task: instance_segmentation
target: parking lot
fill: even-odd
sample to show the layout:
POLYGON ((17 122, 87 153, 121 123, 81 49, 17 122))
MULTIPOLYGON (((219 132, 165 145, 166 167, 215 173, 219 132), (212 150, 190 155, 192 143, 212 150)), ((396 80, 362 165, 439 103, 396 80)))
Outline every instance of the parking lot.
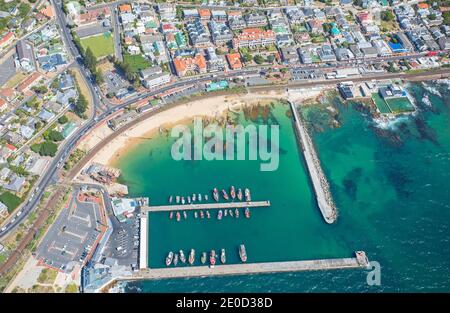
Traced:
POLYGON ((125 222, 121 223, 113 216, 110 216, 114 230, 109 240, 103 255, 117 260, 119 265, 133 266, 137 266, 138 262, 139 242, 139 217, 134 217, 129 219, 125 222))
POLYGON ((47 233, 37 250, 37 256, 44 263, 49 266, 68 272, 72 270, 74 265, 78 263, 83 263, 93 248, 100 233, 98 229, 100 217, 99 205, 91 202, 80 202, 76 196, 79 190, 74 192, 67 208, 63 208, 60 214, 47 233))

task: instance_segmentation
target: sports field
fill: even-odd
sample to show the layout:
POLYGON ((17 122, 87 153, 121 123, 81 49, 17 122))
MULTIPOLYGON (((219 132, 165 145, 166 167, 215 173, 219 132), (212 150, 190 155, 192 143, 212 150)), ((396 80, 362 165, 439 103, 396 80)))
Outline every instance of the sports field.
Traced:
POLYGON ((104 57, 105 56, 114 54, 114 45, 112 33, 108 32, 106 33, 81 39, 81 43, 84 49, 90 48, 95 56, 98 58, 104 57))

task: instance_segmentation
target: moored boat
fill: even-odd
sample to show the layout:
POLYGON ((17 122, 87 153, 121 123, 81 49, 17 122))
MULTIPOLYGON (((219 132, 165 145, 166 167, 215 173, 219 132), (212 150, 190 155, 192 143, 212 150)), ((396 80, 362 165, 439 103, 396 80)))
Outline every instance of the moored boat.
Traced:
POLYGON ((222 248, 221 251, 221 263, 224 264, 226 263, 226 258, 225 249, 222 248))
POLYGON ((178 254, 175 254, 173 261, 174 266, 177 266, 179 258, 178 254))
POLYGON ((207 200, 208 202, 208 195, 206 195, 204 197, 206 202, 207 200))
POLYGON ((224 216, 226 217, 228 214, 228 210, 226 209, 224 209, 224 216))
POLYGON ((207 256, 207 253, 206 252, 202 252, 201 261, 202 264, 205 264, 207 256))
POLYGON ((229 197, 226 191, 224 190, 226 189, 222 189, 222 195, 225 200, 228 200, 229 198, 229 197))
POLYGON ((172 203, 173 199, 173 198, 172 194, 169 198, 169 203, 172 203))
POLYGON ((180 260, 182 263, 186 263, 186 258, 184 254, 183 250, 180 250, 179 252, 180 256, 180 260))
POLYGON ((244 244, 241 244, 239 248, 239 255, 242 262, 246 262, 247 260, 247 256, 245 246, 244 244))
POLYGON ((245 210, 245 216, 246 218, 250 218, 250 209, 247 207, 245 210))
POLYGON ((229 209, 229 214, 232 218, 234 216, 233 213, 232 209, 229 209))
POLYGON ((251 201, 251 197, 250 190, 247 188, 245 188, 245 197, 247 202, 251 201))
POLYGON ((184 204, 185 204, 185 198, 183 197, 181 197, 181 203, 184 204))
POLYGON ((172 262, 173 258, 174 255, 172 251, 171 250, 168 254, 168 256, 167 256, 165 261, 166 265, 166 266, 170 266, 172 262))
POLYGON ((202 196, 199 192, 198 197, 198 199, 201 203, 202 199, 202 196))
POLYGON ((213 197, 216 202, 218 202, 219 198, 219 196, 217 188, 214 188, 213 191, 213 197))
POLYGON ((177 204, 180 203, 180 196, 177 195, 176 198, 176 202, 177 204))
POLYGON ((223 214, 222 210, 219 210, 218 213, 217 217, 219 221, 220 219, 221 221, 223 214))
POLYGON ((232 199, 235 199, 236 195, 235 188, 234 186, 231 186, 230 191, 230 195, 232 199))
POLYGON ((203 220, 204 217, 204 214, 202 210, 200 212, 200 216, 203 220))
POLYGON ((237 207, 235 210, 235 217, 238 218, 239 218, 239 210, 237 207))
POLYGON ((191 197, 189 195, 187 198, 189 205, 191 202, 191 197))
POLYGON ((186 211, 183 211, 184 220, 185 219, 187 219, 187 215, 186 211))
POLYGON ((240 187, 237 192, 237 198, 241 201, 243 197, 242 189, 240 187))
POLYGON ((197 197, 195 193, 192 195, 192 201, 195 202, 196 201, 196 197, 197 197))
POLYGON ((209 259, 211 267, 213 267, 215 265, 216 261, 216 254, 215 250, 211 250, 210 254, 210 258, 209 259))
POLYGON ((195 259, 195 250, 193 249, 190 250, 189 259, 189 264, 192 265, 194 263, 195 259))
POLYGON ((198 214, 195 210, 194 215, 195 216, 193 217, 198 218, 198 214))
POLYGON ((180 221, 181 216, 179 212, 176 213, 176 218, 177 222, 180 221))
POLYGON ((173 211, 171 211, 169 216, 171 220, 172 218, 173 220, 173 211))
POLYGON ((206 215, 209 220, 210 217, 210 215, 209 211, 206 211, 206 215))

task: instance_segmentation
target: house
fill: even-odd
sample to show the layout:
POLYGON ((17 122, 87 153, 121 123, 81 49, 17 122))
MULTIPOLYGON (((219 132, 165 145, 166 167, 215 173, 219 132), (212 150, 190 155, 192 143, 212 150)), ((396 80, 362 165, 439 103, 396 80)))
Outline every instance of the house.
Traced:
POLYGON ((118 10, 121 14, 124 13, 130 13, 132 12, 132 8, 130 4, 122 4, 118 6, 118 10))
POLYGON ((295 63, 299 62, 299 57, 297 51, 297 49, 293 47, 282 47, 280 49, 283 62, 288 63, 295 63))
POLYGON ((10 102, 16 97, 16 93, 15 93, 14 89, 10 88, 1 88, 0 91, 0 97, 9 102, 10 102))
POLYGON ((361 12, 356 15, 357 19, 361 25, 373 24, 372 16, 369 12, 361 12))
POLYGON ((0 202, 0 217, 2 218, 6 218, 8 215, 8 207, 2 202, 0 202))
POLYGON ((9 176, 12 172, 8 167, 3 167, 0 171, 0 180, 5 181, 9 176))
POLYGON ((72 88, 76 87, 75 86, 74 80, 72 76, 68 74, 64 74, 63 76, 62 74, 59 80, 59 89, 63 91, 72 88))
POLYGON ((194 20, 198 18, 200 18, 199 11, 196 9, 184 9, 183 12, 183 18, 186 20, 194 20))
POLYGON ((133 45, 129 45, 127 48, 127 52, 132 55, 136 55, 141 53, 139 46, 133 45))
POLYGON ((196 53, 195 56, 191 57, 177 57, 173 60, 173 64, 175 68, 176 72, 178 76, 184 76, 188 73, 191 72, 202 73, 206 72, 207 66, 205 57, 200 53, 196 53))
POLYGON ((33 136, 35 130, 32 128, 26 125, 21 125, 19 132, 24 138, 29 139, 33 136))
POLYGON ((227 61, 229 65, 230 69, 235 70, 241 69, 242 68, 242 64, 240 58, 240 54, 238 53, 233 53, 231 54, 227 54, 226 57, 227 61))
POLYGON ((231 29, 233 30, 237 30, 244 29, 247 25, 245 21, 242 17, 236 16, 237 17, 232 17, 228 19, 228 23, 231 29))
POLYGON ((265 31, 261 29, 257 28, 248 28, 243 30, 241 34, 237 35, 233 40, 233 48, 236 49, 243 47, 248 47, 252 48, 260 46, 264 46, 276 43, 276 38, 275 33, 271 30, 267 30, 265 31))
POLYGON ((10 182, 3 187, 7 190, 15 192, 20 192, 22 188, 25 183, 25 178, 16 174, 13 174, 10 182))
POLYGON ((8 107, 7 103, 4 99, 0 98, 0 112, 2 112, 8 107))
POLYGON ((338 61, 343 61, 352 59, 355 57, 351 51, 349 49, 345 48, 336 48, 335 51, 336 57, 338 61))
POLYGON ((405 34, 406 33, 400 32, 399 31, 396 35, 396 37, 398 40, 398 41, 403 47, 406 51, 410 52, 414 50, 414 46, 413 45, 405 34))
POLYGON ((39 11, 39 12, 45 16, 50 19, 54 17, 55 15, 55 13, 52 5, 48 5, 44 7, 39 11))
POLYGON ((14 33, 10 31, 9 31, 0 38, 0 48, 2 49, 9 45, 11 43, 12 43, 15 37, 14 33))
POLYGON ((34 59, 34 55, 32 46, 24 41, 25 40, 21 40, 17 43, 16 47, 17 55, 20 65, 24 71, 29 72, 33 71, 35 68, 34 59))
POLYGON ((42 109, 38 116, 41 120, 47 123, 49 123, 55 116, 55 114, 44 109, 42 109))
POLYGON ((41 74, 37 72, 34 72, 18 85, 16 88, 19 92, 24 92, 28 90, 32 87, 37 84, 37 83, 41 77, 41 74))
POLYGON ((317 20, 311 20, 306 23, 306 27, 309 32, 315 33, 319 33, 323 31, 322 23, 323 25, 323 23, 317 20))
POLYGON ((34 18, 29 18, 31 19, 27 19, 21 24, 22 28, 29 32, 33 29, 36 24, 36 19, 34 18))
POLYGON ((210 20, 211 18, 211 11, 208 9, 198 9, 198 13, 201 20, 210 20))
POLYGON ((214 21, 219 22, 225 22, 229 16, 224 10, 212 10, 211 12, 211 16, 214 21))
POLYGON ((56 102, 64 106, 65 106, 69 105, 70 101, 70 99, 76 99, 77 95, 77 93, 75 89, 67 89, 62 92, 58 90, 56 94, 56 102))
POLYGON ((448 37, 442 37, 438 39, 438 43, 441 50, 449 50, 450 48, 450 38, 448 37))
POLYGON ((175 19, 176 17, 176 10, 175 5, 167 3, 161 3, 157 5, 157 11, 160 15, 161 20, 165 20, 170 21, 175 19))

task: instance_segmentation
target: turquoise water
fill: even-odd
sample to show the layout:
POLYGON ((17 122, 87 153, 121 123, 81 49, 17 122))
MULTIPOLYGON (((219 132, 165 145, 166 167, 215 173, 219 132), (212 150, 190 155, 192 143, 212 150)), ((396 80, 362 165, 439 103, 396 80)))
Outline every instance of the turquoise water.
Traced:
MULTIPOLYGON (((193 292, 197 291, 214 292, 266 292, 339 291, 350 292, 373 291, 450 291, 450 229, 450 190, 448 181, 450 169, 450 96, 446 85, 432 84, 438 87, 443 97, 432 95, 419 84, 408 87, 419 107, 419 112, 413 116, 399 118, 396 123, 384 129, 375 125, 368 113, 355 103, 342 104, 336 97, 333 101, 340 127, 329 127, 331 117, 326 105, 302 108, 302 113, 310 123, 313 138, 339 210, 337 225, 325 225, 313 200, 304 167, 295 147, 295 138, 288 122, 283 119, 285 110, 278 106, 274 113, 281 128, 281 155, 279 172, 262 173, 256 170, 258 164, 236 165, 236 172, 226 164, 208 165, 186 164, 171 164, 164 155, 164 151, 154 148, 135 166, 136 153, 121 160, 124 178, 133 194, 147 194, 159 203, 164 203, 170 193, 186 194, 205 191, 215 184, 221 188, 235 182, 237 176, 242 185, 252 188, 255 199, 265 199, 269 194, 274 206, 267 209, 255 209, 250 220, 228 221, 227 225, 211 220, 209 225, 200 222, 196 225, 187 222, 171 223, 167 215, 150 219, 151 254, 153 238, 160 239, 153 248, 161 255, 149 263, 160 264, 166 247, 187 249, 192 246, 197 249, 220 248, 223 241, 228 252, 240 240, 245 240, 249 255, 249 261, 256 261, 348 256, 356 249, 365 250, 370 259, 381 263, 381 286, 366 285, 366 272, 362 270, 346 270, 164 280, 129 283, 128 292, 193 292), (421 102, 424 93, 430 94, 432 109, 421 102), (199 227, 207 229, 205 234, 200 231, 199 227), (203 177, 203 170, 210 174, 203 177), (198 169, 202 175, 195 174, 198 169)), ((146 150, 143 143, 138 151, 146 150)))

